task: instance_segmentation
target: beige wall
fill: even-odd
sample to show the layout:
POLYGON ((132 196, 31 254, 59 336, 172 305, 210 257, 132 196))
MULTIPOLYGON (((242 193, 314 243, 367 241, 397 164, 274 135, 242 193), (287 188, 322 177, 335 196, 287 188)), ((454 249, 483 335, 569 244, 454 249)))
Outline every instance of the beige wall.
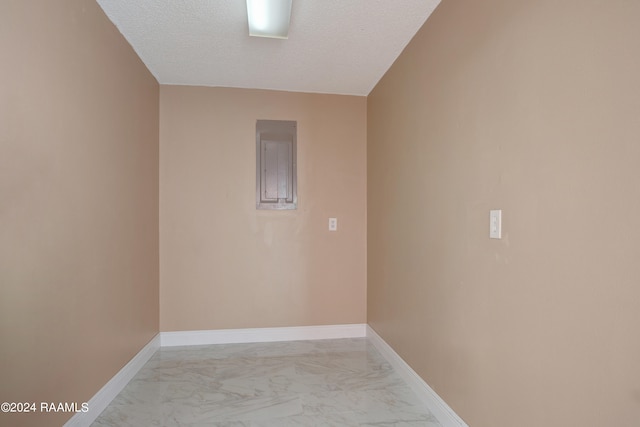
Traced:
POLYGON ((640 419, 640 87, 640 1, 584 1, 444 0, 368 98, 368 321, 472 427, 606 426, 637 426, 640 419), (504 239, 488 239, 488 210, 503 209, 504 239))
MULTIPOLYGON (((88 400, 158 332, 158 121, 159 85, 95 2, 82 0, 3 0, 0 4, 0 167, 0 401, 43 402, 82 402, 88 400)), ((0 425, 28 426, 61 425, 72 414, 0 415, 0 425)))
POLYGON ((366 98, 253 90, 195 87, 161 86, 160 156, 161 326, 163 331, 362 323, 366 322, 366 98), (255 205, 255 125, 257 119, 297 120, 298 124, 298 209, 293 211, 257 211, 255 205), (330 216, 339 218, 338 232, 328 232, 327 223, 330 216))

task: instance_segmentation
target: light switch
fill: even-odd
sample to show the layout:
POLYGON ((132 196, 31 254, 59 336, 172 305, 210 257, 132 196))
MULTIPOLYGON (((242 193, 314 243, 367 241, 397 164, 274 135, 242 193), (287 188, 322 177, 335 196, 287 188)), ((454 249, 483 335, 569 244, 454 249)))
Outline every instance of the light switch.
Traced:
POLYGON ((490 210, 490 218, 489 237, 495 239, 501 239, 501 222, 502 210, 490 210))
POLYGON ((337 231, 337 218, 329 218, 329 231, 337 231))

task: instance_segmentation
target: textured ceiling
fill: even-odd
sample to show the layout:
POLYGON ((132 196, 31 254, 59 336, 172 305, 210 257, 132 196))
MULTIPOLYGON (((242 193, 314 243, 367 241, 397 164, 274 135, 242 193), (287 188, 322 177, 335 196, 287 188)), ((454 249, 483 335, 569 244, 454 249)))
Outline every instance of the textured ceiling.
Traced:
POLYGON ((293 0, 289 38, 285 40, 249 37, 246 13, 246 2, 241 0, 96 0, 129 42, 160 84, 234 87, 342 94, 367 95, 391 65, 441 0, 293 0))

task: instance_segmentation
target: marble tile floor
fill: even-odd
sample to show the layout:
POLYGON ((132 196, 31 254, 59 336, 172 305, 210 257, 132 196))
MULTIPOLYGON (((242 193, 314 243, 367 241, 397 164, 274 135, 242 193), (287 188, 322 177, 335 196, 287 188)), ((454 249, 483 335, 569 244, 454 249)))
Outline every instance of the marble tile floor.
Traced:
POLYGON ((161 348, 93 423, 92 427, 158 426, 167 427, 212 427, 366 426, 441 427, 441 425, 366 338, 245 344, 233 344, 161 348))

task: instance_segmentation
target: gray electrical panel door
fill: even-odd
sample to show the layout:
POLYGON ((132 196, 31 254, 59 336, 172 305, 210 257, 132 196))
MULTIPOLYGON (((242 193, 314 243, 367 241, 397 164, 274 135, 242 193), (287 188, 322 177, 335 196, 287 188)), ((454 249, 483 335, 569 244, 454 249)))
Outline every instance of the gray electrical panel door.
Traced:
POLYGON ((257 120, 256 127, 256 204, 258 209, 296 209, 297 205, 296 149, 297 125, 295 121, 257 120))

